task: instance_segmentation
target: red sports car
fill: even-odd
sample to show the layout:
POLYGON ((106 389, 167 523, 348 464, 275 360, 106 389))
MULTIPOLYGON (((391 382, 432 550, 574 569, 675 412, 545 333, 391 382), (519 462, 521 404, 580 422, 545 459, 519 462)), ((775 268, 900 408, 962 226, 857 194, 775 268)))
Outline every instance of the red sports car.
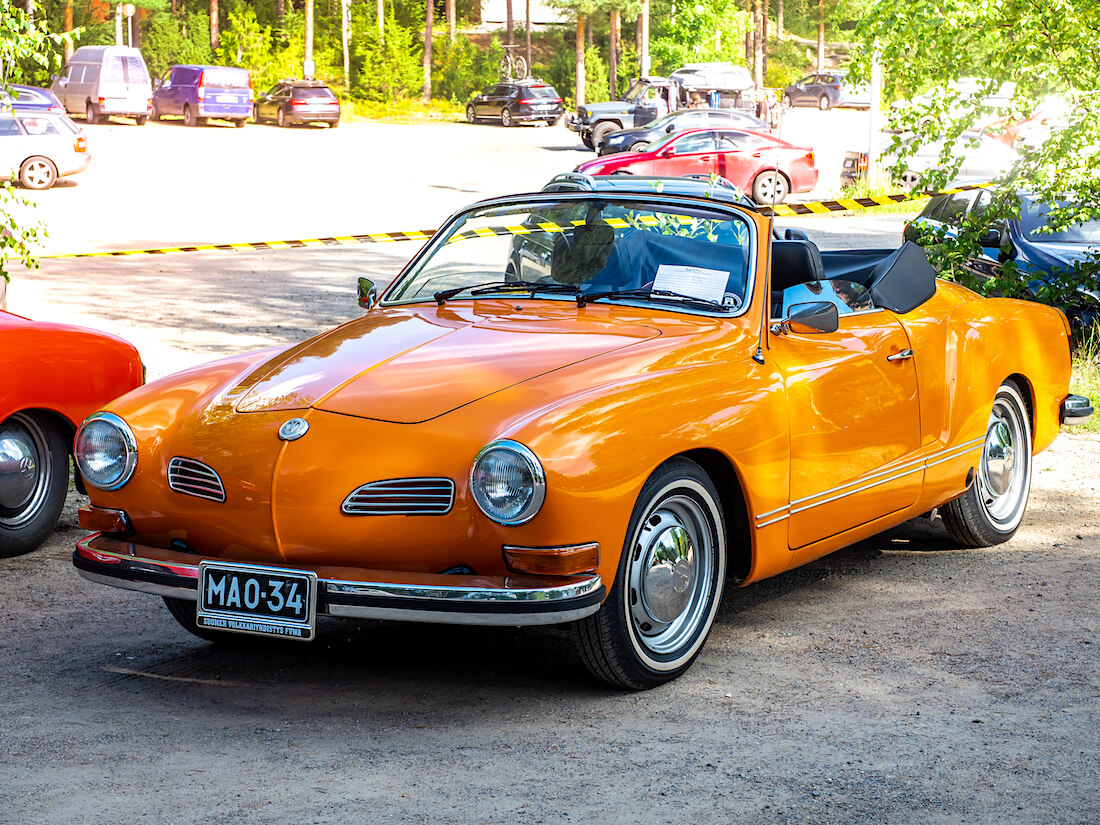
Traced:
POLYGON ((37 322, 0 310, 0 557, 25 553, 37 547, 56 526, 67 493, 69 461, 75 430, 87 415, 143 383, 143 365, 135 348, 124 340, 105 333, 67 325, 37 322))
POLYGON ((591 160, 576 167, 575 171, 593 175, 630 174, 659 176, 720 175, 750 193, 754 200, 762 204, 783 202, 790 192, 802 192, 812 190, 818 178, 813 149, 793 145, 767 134, 743 130, 723 129, 693 129, 673 133, 648 145, 645 151, 616 154, 591 160))

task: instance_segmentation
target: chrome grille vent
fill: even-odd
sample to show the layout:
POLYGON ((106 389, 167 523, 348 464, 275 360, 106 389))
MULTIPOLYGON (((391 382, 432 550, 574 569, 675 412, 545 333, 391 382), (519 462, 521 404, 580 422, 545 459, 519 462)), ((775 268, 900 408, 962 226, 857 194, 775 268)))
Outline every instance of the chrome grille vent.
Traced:
POLYGON ((443 515, 450 512, 454 502, 455 488, 453 480, 445 478, 408 478, 373 482, 361 486, 348 495, 340 508, 344 514, 358 516, 404 515, 443 515))
POLYGON ((198 461, 180 457, 173 457, 169 464, 167 474, 169 488, 180 493, 222 503, 226 500, 225 490, 221 479, 213 469, 198 461))

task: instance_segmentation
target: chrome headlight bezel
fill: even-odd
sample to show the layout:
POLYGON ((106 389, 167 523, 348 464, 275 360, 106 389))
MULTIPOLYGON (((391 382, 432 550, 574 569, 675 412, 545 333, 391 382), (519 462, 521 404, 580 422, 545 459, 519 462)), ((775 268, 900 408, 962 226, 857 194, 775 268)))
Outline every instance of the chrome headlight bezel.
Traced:
POLYGON ((498 439, 488 444, 479 451, 472 464, 469 476, 469 487, 471 496, 481 512, 488 518, 497 523, 506 526, 515 526, 527 523, 537 515, 545 501, 546 491, 546 475, 541 463, 533 451, 521 443, 510 439, 498 439), (495 511, 475 482, 475 478, 480 462, 491 453, 497 451, 510 453, 525 465, 532 478, 531 495, 525 506, 515 515, 507 516, 495 511))
POLYGON ((97 489, 105 491, 114 491, 124 486, 131 479, 136 468, 138 457, 136 440, 131 429, 121 417, 109 412, 97 412, 85 419, 78 431, 74 443, 73 455, 76 467, 84 481, 97 489), (116 480, 107 485, 97 483, 89 474, 85 466, 85 451, 81 449, 83 437, 89 425, 96 422, 104 422, 114 428, 119 434, 126 450, 126 455, 122 472, 116 480))

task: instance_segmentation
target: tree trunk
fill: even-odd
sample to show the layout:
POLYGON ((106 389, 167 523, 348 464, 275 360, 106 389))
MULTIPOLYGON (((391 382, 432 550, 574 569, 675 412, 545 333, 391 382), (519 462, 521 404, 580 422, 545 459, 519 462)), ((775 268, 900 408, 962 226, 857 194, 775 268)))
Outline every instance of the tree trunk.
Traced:
POLYGON ((752 37, 753 57, 752 62, 754 83, 759 87, 763 87, 763 64, 761 36, 762 32, 761 21, 761 0, 752 0, 752 16, 753 28, 752 37))
POLYGON ((425 27, 423 57, 423 67, 424 79, 421 98, 423 103, 428 104, 431 98, 431 68, 432 50, 433 0, 426 0, 425 27))
MULTIPOLYGON (((276 23, 277 31, 281 33, 284 29, 285 7, 285 0, 276 0, 275 8, 276 10, 276 23)), ((176 5, 176 0, 173 0, 173 13, 175 13, 176 5)))
POLYGON ((457 24, 456 0, 446 0, 445 6, 448 30, 448 37, 449 43, 453 44, 456 40, 457 24))
POLYGON ((506 0, 506 43, 510 46, 514 45, 514 25, 512 0, 506 0))
POLYGON ((776 0, 777 8, 777 14, 776 37, 777 41, 782 41, 784 37, 783 30, 783 0, 776 0))
MULTIPOLYGON (((66 0, 64 16, 64 31, 71 32, 73 28, 73 0, 66 0)), ((64 55, 66 60, 71 57, 73 50, 72 41, 66 40, 64 47, 64 55)))
POLYGON ((377 23, 379 43, 384 42, 384 0, 377 0, 376 7, 377 23))
POLYGON ((762 66, 761 73, 766 78, 768 55, 768 11, 769 4, 768 0, 763 0, 761 15, 761 40, 762 66))
POLYGON ((825 65, 825 0, 819 0, 818 42, 817 45, 817 71, 824 71, 825 65))
POLYGON ((349 0, 341 0, 341 24, 344 83, 345 89, 350 89, 350 59, 349 55, 350 23, 350 5, 349 0))
POLYGON ((649 45, 650 33, 650 4, 649 0, 642 0, 640 19, 641 23, 640 44, 638 49, 640 68, 641 75, 649 75, 651 70, 650 61, 649 45))
POLYGON ((120 46, 124 44, 123 35, 122 21, 123 17, 123 5, 120 1, 116 6, 115 13, 115 44, 120 46))
POLYGON ((577 106, 583 105, 585 98, 585 19, 583 15, 578 14, 577 18, 576 41, 576 88, 575 93, 577 106))
POLYGON ((531 75, 532 61, 531 24, 531 0, 526 0, 525 7, 525 57, 528 68, 528 74, 531 75))
MULTIPOLYGON (((210 38, 211 50, 215 51, 220 43, 219 24, 219 4, 218 0, 210 0, 209 8, 210 24, 210 38)), ((313 0, 307 0, 311 3, 313 0)))
POLYGON ((314 74, 313 57, 314 23, 314 0, 305 0, 304 11, 304 77, 307 79, 312 79, 314 74))
POLYGON ((29 22, 34 23, 35 0, 26 0, 25 9, 26 7, 26 15, 29 22))
POLYGON ((617 75, 619 59, 620 23, 620 9, 612 8, 610 12, 609 39, 609 78, 610 100, 617 100, 617 75))

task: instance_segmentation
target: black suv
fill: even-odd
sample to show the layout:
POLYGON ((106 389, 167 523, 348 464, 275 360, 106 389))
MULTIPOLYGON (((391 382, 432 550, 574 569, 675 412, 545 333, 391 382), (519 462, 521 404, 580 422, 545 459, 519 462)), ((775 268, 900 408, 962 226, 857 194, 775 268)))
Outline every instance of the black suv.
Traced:
POLYGON ((481 119, 498 119, 502 126, 508 127, 520 122, 543 121, 550 125, 557 125, 563 114, 563 100, 554 88, 538 79, 530 79, 501 81, 489 90, 475 97, 466 105, 467 122, 474 123, 481 119))

